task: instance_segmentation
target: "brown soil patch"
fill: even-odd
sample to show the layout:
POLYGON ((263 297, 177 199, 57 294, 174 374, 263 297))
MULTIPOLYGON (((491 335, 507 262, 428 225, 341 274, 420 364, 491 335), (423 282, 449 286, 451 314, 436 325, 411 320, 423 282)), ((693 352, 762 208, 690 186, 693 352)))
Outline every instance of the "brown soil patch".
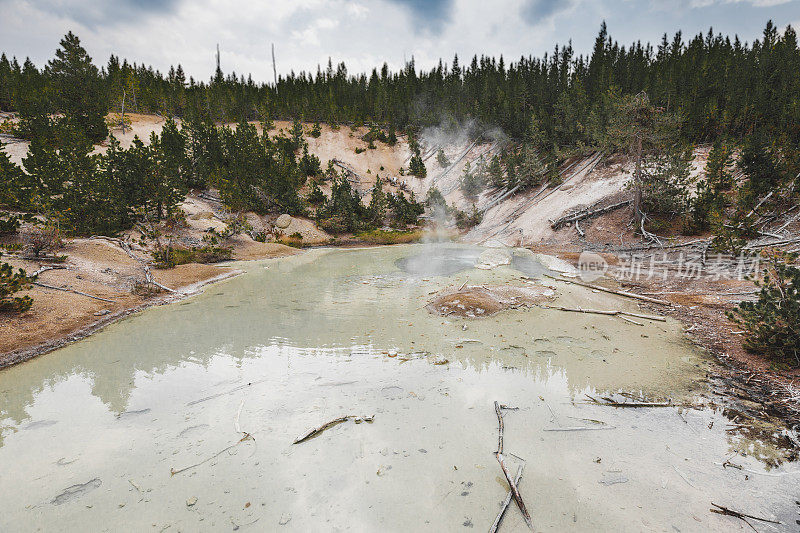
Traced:
MULTIPOLYGON (((189 263, 165 270, 151 269, 154 280, 179 293, 136 294, 136 287, 144 278, 143 265, 112 242, 99 239, 75 239, 67 241, 59 254, 67 255, 67 260, 55 270, 47 270, 39 275, 38 281, 49 286, 81 292, 104 300, 72 292, 37 286, 23 292, 35 299, 32 308, 24 314, 0 314, 0 368, 31 358, 83 337, 105 325, 138 310, 179 298, 195 287, 239 272, 230 268, 206 264, 189 263)), ((231 239, 236 259, 257 259, 278 257, 298 253, 296 249, 276 243, 258 243, 244 235, 231 239)), ((46 262, 29 260, 4 255, 2 260, 8 262, 15 268, 24 268, 29 274, 37 271, 46 262)), ((134 253, 143 260, 149 259, 149 254, 138 248, 134 253)))
POLYGON ((433 299, 426 307, 429 312, 445 316, 456 316, 474 318, 489 316, 506 309, 512 309, 532 306, 551 299, 554 293, 551 289, 538 286, 522 287, 504 286, 490 287, 478 286, 474 287, 470 286, 454 292, 448 292, 440 295, 433 299))
POLYGON ((271 242, 265 243, 257 242, 243 236, 237 236, 232 239, 235 243, 233 257, 237 260, 252 260, 281 257, 295 254, 300 252, 297 249, 283 244, 271 242))

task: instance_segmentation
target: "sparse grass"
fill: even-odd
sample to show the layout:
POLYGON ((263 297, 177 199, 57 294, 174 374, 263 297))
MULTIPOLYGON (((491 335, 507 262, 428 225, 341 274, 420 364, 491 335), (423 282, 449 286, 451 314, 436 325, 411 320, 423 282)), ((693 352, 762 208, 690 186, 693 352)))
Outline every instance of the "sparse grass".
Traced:
POLYGON ((402 244, 416 242, 422 238, 423 232, 421 229, 407 230, 382 230, 376 229, 355 234, 355 238, 361 241, 371 244, 381 244, 385 245, 392 244, 402 244))
POLYGON ((178 248, 171 248, 154 254, 157 268, 171 268, 178 265, 192 263, 201 263, 205 264, 226 261, 232 258, 232 248, 209 246, 203 247, 195 247, 190 249, 178 248))
POLYGON ((277 238, 277 242, 284 245, 296 248, 303 248, 307 247, 312 246, 312 244, 304 242, 302 236, 299 232, 295 232, 288 236, 284 236, 278 239, 277 238))

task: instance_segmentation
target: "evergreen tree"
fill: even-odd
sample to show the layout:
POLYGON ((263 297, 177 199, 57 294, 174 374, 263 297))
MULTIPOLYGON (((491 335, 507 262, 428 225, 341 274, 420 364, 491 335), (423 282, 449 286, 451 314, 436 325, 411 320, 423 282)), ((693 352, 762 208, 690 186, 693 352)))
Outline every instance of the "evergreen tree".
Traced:
POLYGON ((376 226, 381 226, 386 213, 387 205, 387 200, 382 185, 382 180, 378 174, 374 185, 371 190, 371 197, 369 205, 367 209, 371 225, 376 226))
POLYGON ((496 155, 494 155, 491 160, 488 171, 489 177, 489 181, 492 186, 496 188, 503 188, 505 185, 505 179, 500 161, 500 158, 496 155))
POLYGON ((69 31, 61 41, 55 57, 47 64, 47 72, 52 89, 55 108, 59 110, 81 130, 87 138, 95 142, 105 139, 108 133, 104 118, 108 109, 108 103, 101 78, 98 70, 76 36, 69 31))
POLYGON ((27 210, 31 208, 31 201, 33 192, 32 185, 28 177, 19 166, 14 163, 4 149, 5 144, 0 141, 0 206, 5 206, 20 209, 27 210))
POLYGON ((742 301, 736 310, 727 315, 745 330, 745 348, 751 351, 766 354, 785 364, 800 366, 800 294, 800 269, 791 265, 798 256, 790 254, 785 256, 775 254, 767 256, 769 268, 762 281, 756 281, 756 285, 761 288, 756 302, 742 301))
POLYGON ((692 231, 703 231, 709 229, 713 220, 723 220, 728 203, 724 193, 733 187, 733 180, 731 169, 733 162, 731 146, 719 138, 713 145, 708 155, 704 178, 697 183, 697 193, 691 203, 692 231))
POLYGON ((4 262, 0 262, 0 312, 11 312, 20 313, 29 310, 33 303, 33 299, 28 296, 14 296, 14 294, 30 287, 30 283, 34 278, 29 278, 24 270, 20 269, 15 273, 10 264, 4 262))

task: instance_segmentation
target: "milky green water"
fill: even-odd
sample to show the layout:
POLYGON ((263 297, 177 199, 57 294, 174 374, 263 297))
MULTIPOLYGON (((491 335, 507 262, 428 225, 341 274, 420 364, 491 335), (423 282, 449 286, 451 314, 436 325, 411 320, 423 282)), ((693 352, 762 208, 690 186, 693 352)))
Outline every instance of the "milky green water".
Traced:
MULTIPOLYGON (((493 401, 520 408, 505 415, 505 449, 511 470, 527 461, 520 488, 537 530, 624 531, 731 531, 747 526, 736 519, 709 513, 710 501, 784 523, 760 528, 796 531, 800 477, 796 463, 767 469, 764 462, 782 456, 769 442, 748 439, 730 431, 729 421, 716 409, 618 409, 588 404, 585 397, 619 390, 695 403, 707 392, 704 381, 708 360, 685 340, 677 323, 644 322, 642 327, 612 317, 566 313, 542 308, 510 310, 480 320, 433 316, 423 308, 438 290, 468 284, 530 283, 522 278, 544 271, 531 254, 518 250, 509 265, 486 271, 472 268, 483 249, 455 245, 414 245, 356 250, 315 250, 284 259, 236 264, 247 273, 207 288, 206 293, 131 317, 79 342, 0 373, 0 531, 228 531, 419 531, 487 530, 508 490, 496 460, 497 424, 493 401), (299 445, 291 442, 310 428, 343 415, 375 415, 373 423, 344 422, 299 445), (722 468, 726 458, 743 468, 722 468)), ((557 292, 557 306, 639 310, 631 301, 548 280, 557 292)), ((526 529, 513 503, 501 526, 506 532, 526 529)))

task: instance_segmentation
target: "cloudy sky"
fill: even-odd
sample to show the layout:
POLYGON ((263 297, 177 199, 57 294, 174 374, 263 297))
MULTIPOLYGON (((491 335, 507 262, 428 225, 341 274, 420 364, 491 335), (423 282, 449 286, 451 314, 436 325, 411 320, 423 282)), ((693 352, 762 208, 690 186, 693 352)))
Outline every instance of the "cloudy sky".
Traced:
POLYGON ((782 29, 788 24, 800 27, 800 0, 272 0, 0 0, 0 50, 21 59, 29 55, 40 66, 51 57, 61 36, 69 30, 77 33, 97 64, 105 64, 111 53, 164 70, 180 62, 188 74, 206 80, 214 69, 214 46, 220 44, 223 70, 252 74, 256 81, 272 80, 269 44, 275 42, 279 73, 312 69, 332 58, 334 62, 345 61, 351 71, 367 71, 386 62, 395 70, 413 56, 420 67, 432 67, 441 56, 449 64, 455 52, 464 62, 475 54, 502 55, 509 61, 524 55, 539 55, 570 39, 578 52, 589 52, 602 20, 606 20, 611 36, 625 45, 636 40, 657 42, 665 31, 671 36, 677 29, 690 36, 709 28, 750 41, 759 36, 769 18, 782 29))

